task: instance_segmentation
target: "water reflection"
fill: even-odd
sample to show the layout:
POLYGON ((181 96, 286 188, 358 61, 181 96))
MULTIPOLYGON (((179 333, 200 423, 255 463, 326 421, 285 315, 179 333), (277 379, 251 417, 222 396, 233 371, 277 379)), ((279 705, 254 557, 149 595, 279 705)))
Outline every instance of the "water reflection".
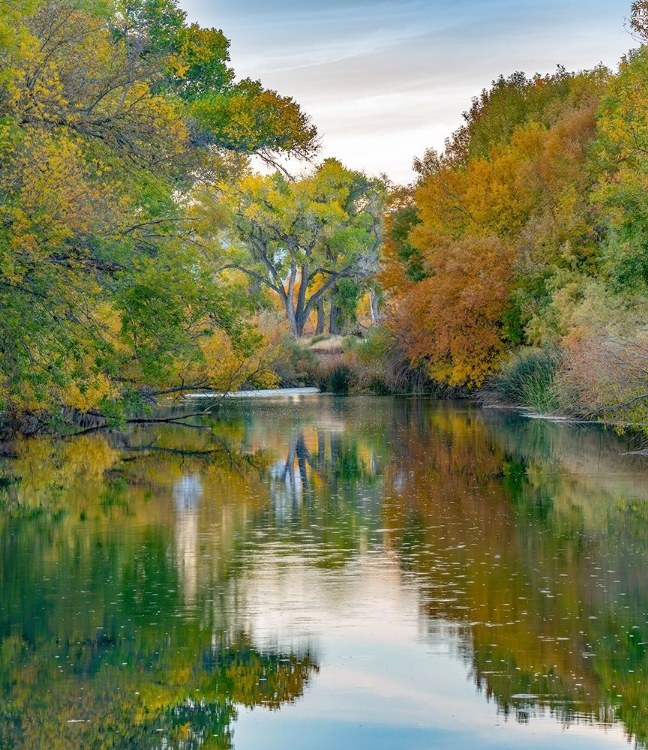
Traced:
MULTIPOLYGON (((501 718, 550 736, 552 727, 619 727, 639 745, 648 737, 648 585, 645 574, 648 551, 648 472, 642 460, 623 456, 624 442, 595 428, 527 420, 518 415, 415 400, 314 398, 297 404, 231 403, 214 419, 195 424, 198 429, 164 426, 57 441, 38 439, 5 446, 0 464, 0 746, 33 748, 54 746, 239 747, 233 728, 236 717, 245 746, 291 747, 287 721, 302 714, 316 727, 315 705, 330 726, 339 726, 337 745, 348 747, 378 746, 375 736, 348 728, 389 694, 394 714, 379 716, 399 747, 420 746, 436 746, 451 679, 435 691, 420 681, 424 662, 435 670, 458 664, 481 697, 495 704, 501 718), (282 711, 251 720, 245 710, 255 705, 282 711), (347 702, 351 716, 338 725, 336 715, 347 702), (283 735, 272 745, 272 728, 281 726, 283 735), (285 708, 305 696, 292 713, 285 708)), ((489 747, 475 714, 472 743, 489 747)), ((623 744, 622 736, 599 733, 591 737, 623 744)), ((515 735, 516 746, 531 746, 528 735, 515 735)), ((577 747, 566 733, 559 746, 577 747)))
POLYGON ((310 654, 257 650, 244 633, 219 643, 213 633, 211 643, 200 632, 162 638, 142 633, 103 630, 93 638, 71 635, 65 639, 45 639, 30 643, 16 636, 5 639, 0 657, 3 680, 3 700, 0 709, 0 746, 10 748, 80 747, 195 748, 232 748, 231 724, 237 718, 237 706, 277 708, 300 697, 317 663, 310 654))
MULTIPOLYGON (((323 428, 320 424, 308 431, 303 430, 295 431, 290 437, 285 455, 270 468, 270 491, 277 517, 286 518, 297 513, 304 503, 335 497, 341 493, 354 503, 359 499, 365 498, 370 487, 380 487, 380 466, 372 445, 363 445, 353 434, 345 434, 343 424, 336 425, 334 429, 328 424, 323 428)), ((377 501, 380 495, 374 492, 377 501)))
POLYGON ((198 528, 199 522, 198 505, 203 493, 203 488, 200 475, 196 474, 184 474, 176 481, 173 488, 176 515, 175 530, 175 552, 183 587, 186 602, 194 602, 197 592, 197 582, 198 528))

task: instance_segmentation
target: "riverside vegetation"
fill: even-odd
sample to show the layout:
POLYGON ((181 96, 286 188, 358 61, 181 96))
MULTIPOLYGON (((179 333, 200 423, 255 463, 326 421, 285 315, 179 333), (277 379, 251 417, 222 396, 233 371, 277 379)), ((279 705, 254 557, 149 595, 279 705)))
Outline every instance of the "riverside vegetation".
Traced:
MULTIPOLYGON (((318 132, 295 101, 231 70, 225 34, 190 23, 175 0, 0 0, 0 748, 284 749, 308 744, 311 750, 452 747, 648 748, 648 588, 646 584, 648 485, 641 435, 620 436, 595 425, 561 424, 459 400, 393 397, 392 392, 456 395, 646 428, 648 260, 648 44, 628 54, 617 70, 501 78, 477 98, 443 154, 429 152, 416 161, 417 183, 403 188, 347 168, 336 159, 318 160, 318 132), (261 399, 184 398, 189 392, 313 384, 327 391, 376 393, 349 398, 293 392, 261 399)), ((633 34, 648 42, 648 0, 632 7, 633 34)))
POLYGON ((648 291, 648 0, 633 3, 630 28, 638 44, 613 71, 600 67, 584 72, 503 76, 475 99, 441 154, 431 150, 415 161, 416 184, 404 187, 348 169, 335 159, 317 162, 317 130, 297 103, 251 79, 238 80, 229 64, 228 41, 221 31, 190 24, 174 0, 0 0, 0 409, 7 424, 26 432, 87 416, 97 424, 123 423, 160 398, 199 389, 222 390, 284 384, 318 384, 335 391, 479 393, 482 400, 642 426, 647 422, 648 291), (303 337, 347 336, 327 354, 315 354, 303 337))

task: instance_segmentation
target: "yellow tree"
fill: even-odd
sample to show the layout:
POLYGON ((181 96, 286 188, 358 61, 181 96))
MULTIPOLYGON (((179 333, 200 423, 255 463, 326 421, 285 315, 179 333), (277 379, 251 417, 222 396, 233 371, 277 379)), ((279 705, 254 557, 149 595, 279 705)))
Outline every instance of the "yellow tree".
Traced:
POLYGON ((0 303, 4 311, 0 325, 0 410, 54 410, 59 407, 112 409, 142 391, 175 389, 199 373, 215 373, 207 359, 224 332, 243 362, 259 342, 243 326, 244 306, 235 291, 216 285, 193 251, 191 226, 179 196, 191 187, 203 168, 214 170, 220 152, 250 153, 265 150, 267 155, 314 148, 314 130, 296 103, 251 83, 238 85, 228 64, 228 43, 221 32, 188 24, 175 2, 86 3, 75 0, 27 0, 7 6, 0 25, 0 303), (248 123, 244 126, 222 110, 245 89, 248 123), (251 113, 274 113, 271 126, 251 113), (282 118, 290 122, 290 138, 282 138, 282 118))

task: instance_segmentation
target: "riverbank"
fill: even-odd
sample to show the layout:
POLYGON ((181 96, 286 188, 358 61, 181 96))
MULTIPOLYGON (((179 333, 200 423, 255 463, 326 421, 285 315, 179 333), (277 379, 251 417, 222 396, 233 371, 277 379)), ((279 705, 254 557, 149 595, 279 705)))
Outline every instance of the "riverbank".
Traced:
POLYGON ((648 397, 642 393, 642 383, 635 373, 629 373, 624 390, 619 384, 618 373, 612 385, 603 368, 592 368, 592 373, 587 373, 559 348, 521 348, 507 358, 499 369, 476 388, 447 386, 432 379, 423 368, 413 368, 394 344, 394 340, 383 328, 369 329, 364 337, 316 337, 311 340, 303 339, 295 344, 314 357, 309 374, 312 382, 323 391, 336 394, 417 395, 440 399, 468 399, 485 408, 515 409, 530 418, 547 419, 558 422, 604 425, 619 431, 641 434, 648 432, 648 411, 644 405, 648 397))
POLYGON ((311 338, 294 339, 286 335, 281 343, 278 354, 271 365, 282 387, 317 387, 323 392, 341 395, 350 394, 398 395, 405 394, 427 396, 441 399, 470 397, 468 389, 451 387, 433 380, 423 367, 412 366, 393 334, 384 326, 378 325, 365 330, 362 335, 318 335, 311 338))
POLYGON ((474 396, 481 406, 510 407, 524 409, 535 415, 547 415, 553 419, 604 424, 622 431, 648 432, 648 412, 643 369, 631 360, 625 362, 619 357, 602 364, 602 356, 587 369, 568 351, 557 348, 522 348, 511 356, 474 396))
POLYGON ((77 434, 109 428, 124 429, 129 425, 171 421, 177 423, 215 413, 222 401, 246 399, 297 399, 318 394, 339 395, 415 396, 442 401, 453 400, 468 400, 485 409, 513 410, 530 419, 542 419, 560 423, 605 425, 618 431, 644 433, 648 430, 648 418, 625 418, 615 416, 616 406, 588 410, 578 403, 562 378, 562 358, 554 352, 531 350, 519 352, 479 389, 452 388, 434 381, 421 369, 413 368, 394 351, 381 329, 371 329, 364 338, 352 336, 323 336, 298 340, 288 339, 278 360, 274 364, 276 378, 282 386, 278 388, 243 388, 229 392, 199 391, 159 397, 112 418, 97 411, 86 413, 71 409, 63 409, 57 414, 46 413, 0 414, 0 439, 43 434, 77 434))

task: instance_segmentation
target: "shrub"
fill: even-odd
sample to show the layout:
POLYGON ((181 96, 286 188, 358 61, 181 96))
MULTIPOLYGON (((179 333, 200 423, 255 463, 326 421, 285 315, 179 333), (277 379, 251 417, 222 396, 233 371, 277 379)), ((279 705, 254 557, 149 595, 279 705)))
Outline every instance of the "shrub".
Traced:
POLYGON ((379 395, 411 393, 432 394, 441 398, 461 395, 456 389, 452 389, 432 383, 425 371, 412 367, 391 333, 385 327, 377 326, 368 331, 366 337, 346 336, 342 342, 344 354, 321 362, 318 372, 318 383, 321 388, 330 392, 343 393, 349 391, 357 393, 373 393, 379 395))
POLYGON ((334 367, 331 374, 330 383, 330 390, 334 393, 341 394, 345 394, 349 392, 350 386, 352 379, 352 372, 350 367, 345 364, 341 364, 334 367))
POLYGON ((633 329, 622 333, 617 332, 610 328, 589 331, 570 338, 566 342, 562 381, 565 390, 571 394, 575 412, 583 416, 594 417, 648 431, 648 375, 646 365, 648 358, 648 329, 633 321, 633 329))
POLYGON ((337 394, 347 394, 351 389, 352 384, 354 380, 354 375, 351 366, 342 357, 330 362, 320 363, 317 373, 317 385, 322 391, 337 394))
MULTIPOLYGON (((436 395, 439 399, 465 395, 457 389, 452 389, 432 382, 424 370, 412 366, 394 337, 385 327, 377 326, 369 330, 364 338, 347 335, 342 341, 341 351, 338 343, 336 350, 314 351, 300 341, 296 341, 267 315, 261 322, 260 328, 267 330, 274 347, 274 355, 270 367, 279 379, 282 387, 315 385, 325 392, 340 394, 353 393, 372 393, 380 395, 411 393, 436 395)), ((339 342, 339 338, 326 335, 314 337, 311 343, 324 341, 339 342)))
POLYGON ((276 348, 271 367, 273 372, 279 377, 281 387, 299 387, 314 384, 319 363, 316 354, 309 349, 293 339, 290 335, 286 334, 276 348))

